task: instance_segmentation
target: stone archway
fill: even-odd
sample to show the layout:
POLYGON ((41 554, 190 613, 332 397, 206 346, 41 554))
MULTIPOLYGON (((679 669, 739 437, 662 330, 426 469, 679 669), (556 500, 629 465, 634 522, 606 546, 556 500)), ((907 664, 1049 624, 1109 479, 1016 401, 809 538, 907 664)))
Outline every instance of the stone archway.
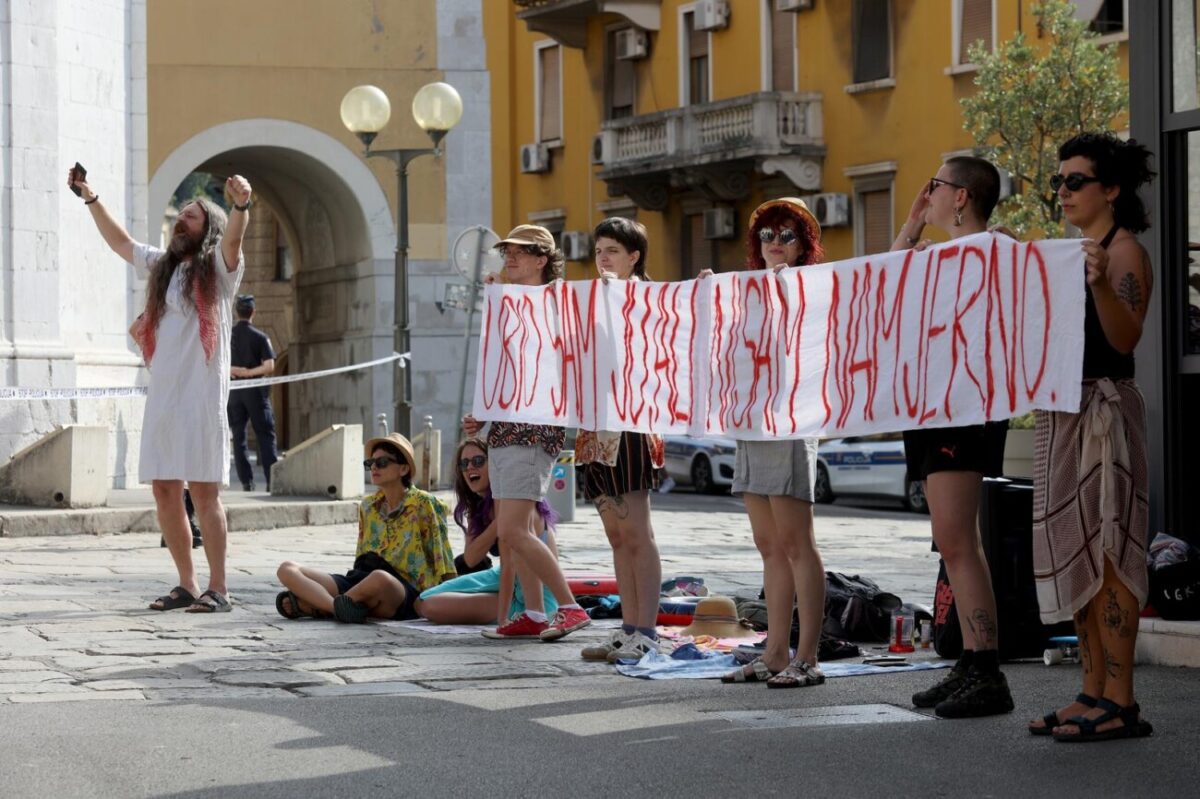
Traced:
MULTIPOLYGON (((164 210, 177 186, 194 170, 223 178, 235 173, 247 176, 261 199, 271 207, 294 250, 295 340, 288 343, 290 373, 309 371, 375 359, 390 354, 393 346, 392 309, 395 233, 391 209, 376 179, 359 156, 325 133, 293 122, 273 119, 251 119, 220 124, 197 134, 169 153, 150 180, 148 205, 152 217, 164 210)), ((360 423, 369 436, 380 412, 392 414, 392 366, 388 366, 289 385, 288 420, 294 444, 333 423, 360 423)))

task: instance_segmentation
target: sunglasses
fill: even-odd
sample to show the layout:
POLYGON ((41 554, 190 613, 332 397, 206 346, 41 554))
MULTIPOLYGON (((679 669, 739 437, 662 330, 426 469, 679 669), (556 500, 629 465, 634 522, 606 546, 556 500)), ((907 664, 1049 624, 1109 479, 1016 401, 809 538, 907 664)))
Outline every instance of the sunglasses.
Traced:
POLYGON ((1060 174, 1056 174, 1050 177, 1049 184, 1053 191, 1058 192, 1064 185, 1070 192, 1076 192, 1083 188, 1087 183, 1100 182, 1098 177, 1084 175, 1080 173, 1073 172, 1065 176, 1060 174))
POLYGON ((392 464, 397 464, 401 462, 387 455, 373 458, 368 458, 363 461, 364 468, 368 469, 375 468, 383 469, 392 464))
POLYGON ((941 185, 946 185, 966 190, 967 190, 970 195, 970 191, 966 186, 942 179, 934 177, 930 179, 928 186, 928 193, 931 194, 941 185))
POLYGON ((767 227, 759 229, 758 236, 759 240, 765 244, 773 243, 777 238, 780 243, 786 246, 794 243, 799 240, 799 236, 795 230, 788 228, 784 228, 778 231, 767 227))
POLYGON ((470 466, 476 468, 481 468, 486 464, 488 459, 486 455, 477 455, 469 458, 461 458, 458 463, 460 470, 465 470, 470 466))

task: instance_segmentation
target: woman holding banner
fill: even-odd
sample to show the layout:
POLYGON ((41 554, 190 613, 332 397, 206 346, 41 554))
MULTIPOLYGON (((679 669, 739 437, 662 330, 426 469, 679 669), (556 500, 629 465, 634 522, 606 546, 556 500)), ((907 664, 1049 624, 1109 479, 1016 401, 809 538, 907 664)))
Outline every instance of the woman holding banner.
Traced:
POLYGON ((1037 412, 1035 436, 1034 569, 1042 620, 1047 623, 1075 619, 1083 674, 1082 691, 1074 701, 1029 724, 1030 732, 1070 743, 1149 736, 1153 726, 1142 719, 1133 692, 1134 655, 1140 610, 1149 595, 1146 556, 1148 514, 1144 400, 1134 380, 1134 349, 1141 336, 1154 279, 1148 255, 1135 236, 1150 226, 1138 189, 1152 178, 1147 148, 1133 141, 1124 142, 1110 133, 1083 133, 1059 147, 1060 168, 1050 180, 1067 220, 1082 231, 1086 273, 1083 382, 1080 412, 1037 412))
MULTIPOLYGON (((989 422, 981 425, 921 428, 904 432, 904 441, 909 481, 923 481, 930 514, 933 539, 946 567, 964 639, 964 652, 948 675, 932 687, 912 696, 915 707, 934 708, 936 715, 947 718, 976 717, 1011 712, 1014 706, 1008 684, 999 667, 996 601, 977 523, 983 477, 1001 475, 1008 422, 989 422)), ((1000 178, 998 170, 985 159, 964 156, 949 158, 916 196, 907 218, 891 250, 924 249, 932 242, 920 239, 926 225, 937 227, 953 239, 987 231, 988 220, 999 198, 1000 178)))
MULTIPOLYGON (((621 601, 622 625, 603 643, 585 647, 580 654, 586 660, 640 659, 647 651, 658 651, 656 625, 663 570, 651 522, 649 492, 658 488, 664 463, 663 437, 652 434, 580 430, 576 442, 576 462, 583 465, 583 489, 585 497, 595 504, 613 551, 613 562, 621 601)), ((646 279, 645 263, 648 243, 644 225, 623 217, 605 218, 594 230, 596 268, 602 282, 646 279)))
MULTIPOLYGON (((483 634, 492 638, 535 638, 554 641, 591 623, 587 614, 576 602, 553 551, 537 536, 537 505, 546 498, 555 461, 565 442, 565 430, 561 427, 497 421, 492 423, 487 436, 489 473, 502 561, 514 553, 554 596, 559 606, 553 619, 546 619, 540 592, 528 592, 526 610, 483 634)), ((562 277, 565 259, 548 229, 534 225, 519 225, 495 246, 504 256, 503 278, 509 285, 542 286, 562 277)), ((483 424, 470 415, 463 418, 464 433, 472 438, 483 428, 483 424)), ((501 619, 508 613, 508 607, 498 608, 501 619)), ((493 274, 485 279, 489 283, 499 279, 493 274)))
MULTIPOLYGON (((766 681, 769 688, 804 687, 824 683, 825 677, 818 665, 817 653, 824 612, 825 573, 813 532, 814 483, 817 472, 817 438, 792 440, 738 441, 732 492, 742 494, 755 542, 764 563, 763 581, 768 620, 766 648, 760 658, 722 677, 723 683, 766 681), (790 656, 789 647, 794 602, 799 621, 799 636, 794 660, 790 656)), ((788 197, 762 203, 751 215, 747 237, 746 270, 781 269, 818 263, 823 259, 819 224, 801 199, 788 197)))

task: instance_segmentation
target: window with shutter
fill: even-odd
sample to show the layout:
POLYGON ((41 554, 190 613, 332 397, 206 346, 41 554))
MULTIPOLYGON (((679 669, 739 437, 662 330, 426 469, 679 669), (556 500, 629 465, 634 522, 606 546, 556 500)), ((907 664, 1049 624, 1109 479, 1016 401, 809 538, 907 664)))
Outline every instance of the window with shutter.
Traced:
POLYGON ((888 78, 891 74, 890 0, 853 0, 853 11, 854 83, 861 83, 888 78))
POLYGON ((886 189, 860 192, 859 199, 861 213, 859 217, 861 221, 863 246, 863 254, 872 254, 888 251, 894 239, 892 232, 892 212, 891 189, 886 189))
POLYGON ((538 68, 537 84, 538 96, 538 142, 560 140, 562 135, 561 98, 561 45, 539 47, 537 60, 538 68))
POLYGON ((992 21, 993 17, 993 0, 960 0, 958 63, 963 64, 971 63, 969 53, 970 46, 977 41, 981 41, 986 49, 991 50, 993 41, 992 21))
POLYGON ((779 11, 775 4, 771 2, 771 23, 772 91, 795 91, 795 63, 796 55, 795 30, 796 14, 779 11))
POLYGON ((693 12, 683 14, 687 46, 687 90, 685 96, 688 104, 706 103, 709 99, 709 68, 708 31, 695 29, 695 17, 693 12))
POLYGON ((610 31, 608 38, 608 66, 606 87, 607 97, 607 119, 616 119, 634 115, 636 76, 634 60, 616 60, 616 38, 619 31, 610 31))

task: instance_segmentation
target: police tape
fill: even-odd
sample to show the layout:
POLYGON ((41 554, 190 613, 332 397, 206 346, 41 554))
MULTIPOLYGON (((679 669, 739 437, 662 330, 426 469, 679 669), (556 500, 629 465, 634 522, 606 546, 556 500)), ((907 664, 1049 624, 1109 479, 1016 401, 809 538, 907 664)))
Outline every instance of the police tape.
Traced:
MULTIPOLYGON (((0 387, 0 400, 62 400, 115 398, 145 396, 148 390, 144 385, 131 387, 51 388, 0 387)), ((233 381, 230 391, 264 387, 324 377, 336 374, 365 369, 399 360, 403 362, 410 360, 409 354, 392 353, 388 356, 370 361, 339 367, 285 376, 233 381)))
POLYGON ((556 458, 556 463, 561 464, 571 464, 575 463, 575 458, 574 451, 570 451, 569 454, 561 454, 556 458))

